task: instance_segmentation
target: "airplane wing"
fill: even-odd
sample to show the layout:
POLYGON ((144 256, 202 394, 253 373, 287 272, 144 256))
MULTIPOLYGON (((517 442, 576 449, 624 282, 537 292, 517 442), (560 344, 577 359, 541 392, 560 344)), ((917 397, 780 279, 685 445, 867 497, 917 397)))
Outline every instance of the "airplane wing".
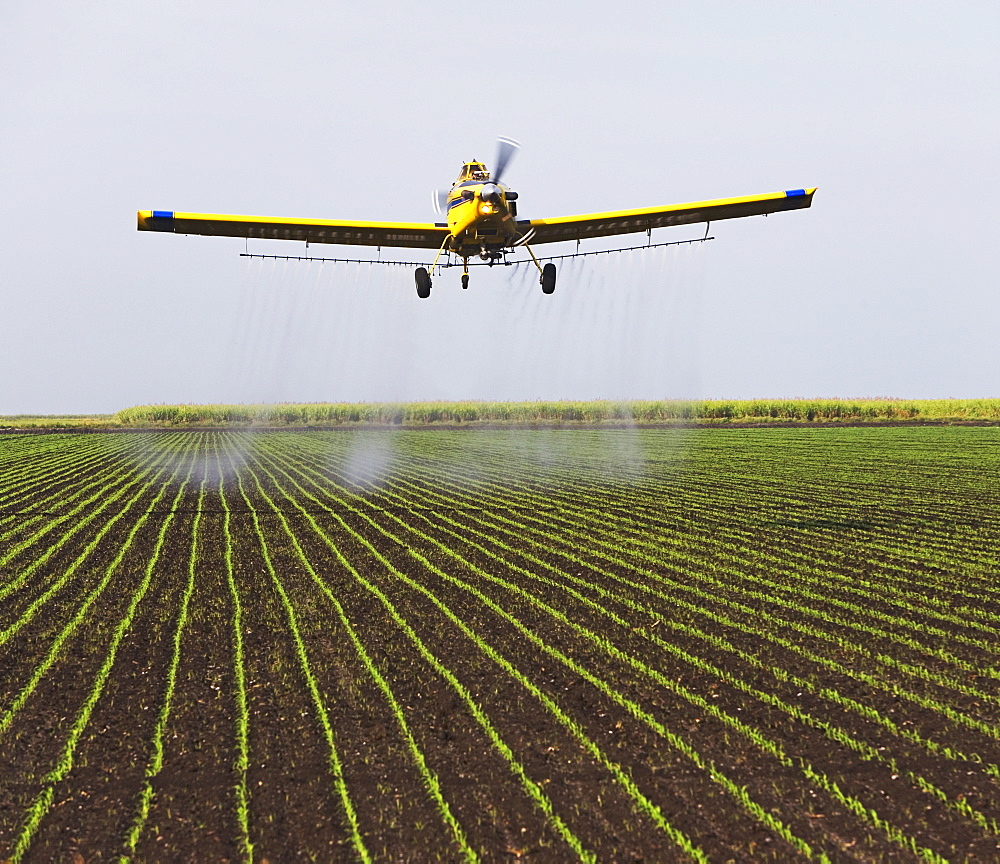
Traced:
POLYGON ((174 212, 153 210, 137 212, 138 230, 217 236, 307 241, 311 243, 439 249, 449 233, 446 224, 424 223, 396 223, 280 218, 174 212))
POLYGON ((582 239, 646 231, 654 228, 750 216, 810 207, 816 187, 768 194, 706 201, 675 205, 598 213, 549 219, 521 220, 517 224, 523 235, 533 232, 528 242, 534 244, 582 239))

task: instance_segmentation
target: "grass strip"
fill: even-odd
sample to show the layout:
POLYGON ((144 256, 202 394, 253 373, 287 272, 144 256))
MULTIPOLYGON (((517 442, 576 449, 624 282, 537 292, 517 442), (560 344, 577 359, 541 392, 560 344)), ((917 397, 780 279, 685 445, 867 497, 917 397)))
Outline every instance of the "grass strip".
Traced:
POLYGON ((337 403, 222 404, 208 405, 150 405, 129 407, 114 414, 114 421, 125 426, 212 424, 217 425, 324 425, 375 424, 393 426, 444 423, 495 423, 518 424, 551 423, 591 424, 608 422, 643 423, 664 423, 690 421, 826 422, 941 420, 1000 420, 1000 399, 899 400, 891 399, 861 400, 817 399, 805 400, 756 400, 686 400, 497 402, 337 403))

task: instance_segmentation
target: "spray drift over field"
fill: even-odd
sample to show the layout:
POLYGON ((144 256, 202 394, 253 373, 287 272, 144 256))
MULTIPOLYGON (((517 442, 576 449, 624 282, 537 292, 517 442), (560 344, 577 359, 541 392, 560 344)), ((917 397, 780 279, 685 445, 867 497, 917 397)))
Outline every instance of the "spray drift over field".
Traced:
POLYGON ((243 299, 230 324, 232 381, 239 402, 345 401, 350 402, 410 402, 441 399, 520 400, 649 399, 698 396, 695 356, 704 255, 700 244, 561 261, 557 291, 549 297, 540 293, 536 268, 530 264, 473 269, 470 289, 462 291, 457 267, 437 274, 430 299, 416 298, 411 267, 247 258, 243 299))
MULTIPOLYGON (((245 263, 244 301, 230 324, 231 381, 238 401, 250 403, 313 401, 402 403, 426 400, 622 400, 697 397, 698 393, 697 357, 705 251, 702 243, 561 260, 557 289, 551 297, 541 294, 536 267, 528 262, 507 267, 473 267, 470 289, 461 290, 458 267, 439 272, 429 300, 416 298, 411 267, 250 258, 245 263)), ((636 467, 642 461, 638 435, 620 427, 606 433, 609 460, 636 467)), ((381 463, 391 464, 391 439, 359 443, 360 462, 373 450, 381 463)), ((538 459, 545 460, 545 433, 540 434, 538 459)))

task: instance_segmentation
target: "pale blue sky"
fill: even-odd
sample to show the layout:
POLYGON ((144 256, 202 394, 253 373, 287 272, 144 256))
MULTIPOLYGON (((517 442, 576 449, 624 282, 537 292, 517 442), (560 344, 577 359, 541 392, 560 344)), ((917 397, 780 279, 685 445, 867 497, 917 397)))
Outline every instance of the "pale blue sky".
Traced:
MULTIPOLYGON (((106 411, 148 402, 805 396, 1000 396, 998 263, 1000 115, 1000 8, 994 3, 509 3, 497 5, 287 2, 58 3, 11 0, 0 7, 0 253, 3 261, 0 414, 106 411), (477 271, 466 293, 453 272, 437 278, 430 301, 417 301, 410 272, 246 262, 241 241, 137 233, 133 216, 137 208, 406 221, 428 221, 430 189, 448 184, 465 158, 491 159, 496 134, 512 135, 525 145, 505 178, 520 194, 520 215, 542 217, 819 186, 812 210, 718 223, 704 247, 565 266, 555 295, 543 298, 531 274, 477 271)), ((699 236, 698 227, 656 232, 657 241, 699 236)))

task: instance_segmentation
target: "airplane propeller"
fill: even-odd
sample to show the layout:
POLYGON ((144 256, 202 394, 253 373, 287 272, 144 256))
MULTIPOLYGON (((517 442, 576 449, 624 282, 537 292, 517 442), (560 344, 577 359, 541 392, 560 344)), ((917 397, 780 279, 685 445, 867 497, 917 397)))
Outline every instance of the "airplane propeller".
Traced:
MULTIPOLYGON (((499 184, 502 176, 514 155, 520 148, 520 142, 505 136, 499 136, 497 140, 497 149, 494 169, 491 173, 490 180, 491 184, 499 184)), ((440 188, 432 191, 432 204, 435 213, 439 215, 445 213, 449 190, 440 188)))
POLYGON ((493 183, 499 184, 502 176, 515 153, 520 149, 520 143, 512 138, 500 136, 497 141, 497 153, 495 163, 495 167, 491 175, 491 179, 493 183))
POLYGON ((432 190, 432 203, 435 214, 441 215, 444 211, 446 206, 449 190, 441 188, 432 190))

